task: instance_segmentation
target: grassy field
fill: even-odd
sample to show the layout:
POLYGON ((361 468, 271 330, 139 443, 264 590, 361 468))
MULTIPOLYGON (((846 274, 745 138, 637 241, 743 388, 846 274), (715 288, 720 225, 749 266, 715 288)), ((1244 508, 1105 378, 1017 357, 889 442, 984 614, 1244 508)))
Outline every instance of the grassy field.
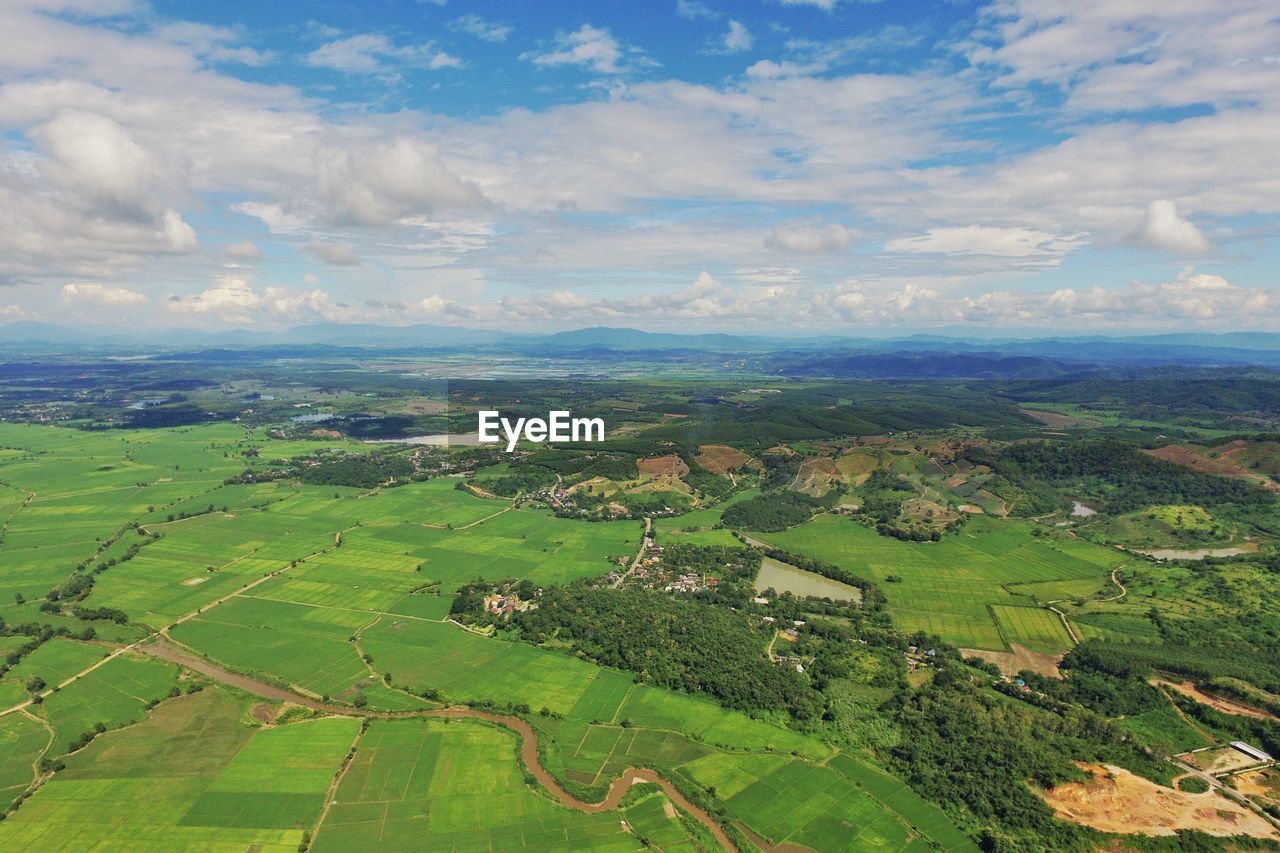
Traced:
MULTIPOLYGON (((548 767, 571 783, 592 788, 606 784, 627 766, 644 766, 689 779, 713 778, 731 814, 762 835, 825 849, 912 849, 931 836, 833 763, 831 746, 774 722, 728 711, 707 699, 636 684, 633 677, 555 650, 477 636, 445 622, 456 588, 473 579, 526 578, 542 586, 602 575, 639 547, 639 521, 585 523, 459 491, 450 477, 372 492, 285 482, 224 485, 245 468, 347 442, 277 442, 235 425, 101 434, 1 425, 0 475, 0 558, 17 568, 0 579, 0 615, 14 623, 37 614, 39 601, 79 564, 118 561, 97 575, 85 605, 122 609, 137 625, 96 622, 104 637, 131 641, 169 625, 171 638, 225 665, 317 695, 350 701, 360 689, 373 708, 414 709, 426 703, 381 681, 415 691, 438 690, 449 700, 528 705, 546 741, 548 767)), ((110 730, 67 758, 67 765, 0 826, 0 848, 106 845, 144 850, 199 846, 291 851, 321 816, 327 789, 359 730, 354 718, 325 718, 256 730, 248 724, 248 699, 212 687, 144 709, 177 683, 174 665, 124 654, 52 695, 36 711, 47 724, 16 713, 0 719, 0 798, 23 791, 41 754, 56 756, 99 722, 110 730)), ((671 816, 662 795, 647 796, 624 812, 635 834, 622 831, 619 814, 585 815, 563 809, 525 785, 511 732, 471 721, 375 721, 363 736, 315 841, 316 849, 350 849, 374 837, 385 849, 637 848, 640 836, 667 849, 693 849, 698 830, 671 816)), ((0 707, 24 701, 30 675, 55 685, 103 658, 107 646, 54 637, 0 678, 0 707)), ((724 505, 655 525, 662 540, 737 544, 728 531, 714 529, 724 505)), ((1040 567, 1020 579, 1040 583, 1082 580, 1040 567)), ((1037 626, 1018 621, 1022 607, 999 617, 1030 636, 1037 626)), ((1043 544, 1029 558, 1052 566, 1055 549, 1043 544)), ((934 613, 927 605, 893 602, 903 613, 934 613)), ((83 625, 68 616, 41 616, 52 624, 83 625)), ((991 601, 979 601, 993 631, 991 601)))
MULTIPOLYGON (((831 563, 879 583, 887 597, 895 621, 904 631, 926 631, 960 646, 996 650, 1006 649, 992 606, 1036 606, 1034 597, 1010 592, 1025 584, 1037 584, 1036 595, 1053 594, 1052 583, 1065 583, 1078 590, 1087 582, 1100 590, 1110 568, 1125 562, 1117 551, 1064 537, 1032 537, 1030 523, 982 518, 972 519, 960 532, 935 543, 912 543, 884 536, 850 519, 826 514, 796 528, 778 533, 758 534, 758 538, 783 549, 831 563), (888 583, 890 575, 902 580, 888 583)), ((1064 632, 1055 644, 1048 629, 1029 628, 1017 630, 1041 644, 1046 651, 1064 651, 1070 646, 1064 632)))
POLYGON ((0 809, 5 808, 30 785, 35 777, 35 765, 51 739, 50 731, 39 721, 30 716, 19 714, 11 714, 0 718, 0 809))
POLYGON ((338 718, 303 722, 268 730, 254 730, 242 725, 243 702, 214 687, 161 704, 144 723, 100 736, 88 748, 67 759, 67 769, 57 774, 19 809, 0 824, 0 849, 87 849, 93 847, 136 850, 221 849, 295 850, 304 831, 317 820, 329 784, 358 729, 356 720, 338 718))
POLYGON ((342 851, 365 848, 374 839, 380 850, 561 850, 565 849, 632 850, 639 848, 637 840, 622 829, 615 814, 583 814, 566 809, 535 793, 526 785, 518 762, 516 736, 507 730, 476 721, 409 720, 374 722, 361 738, 355 758, 343 777, 335 801, 315 837, 313 851, 342 851))
POLYGON ((178 667, 152 659, 122 654, 87 675, 46 698, 43 704, 43 712, 56 732, 56 738, 49 755, 65 753, 73 740, 100 723, 111 729, 139 721, 144 718, 146 703, 166 696, 176 681, 178 667))

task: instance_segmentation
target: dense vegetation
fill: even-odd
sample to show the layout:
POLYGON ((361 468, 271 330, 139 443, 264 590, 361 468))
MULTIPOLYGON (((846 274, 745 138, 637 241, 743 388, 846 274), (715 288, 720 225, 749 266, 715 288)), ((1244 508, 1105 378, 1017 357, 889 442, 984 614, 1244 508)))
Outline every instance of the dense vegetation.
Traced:
POLYGON ((1275 502, 1274 495, 1247 481, 1202 473, 1181 465, 1151 457, 1132 445, 1115 440, 1071 442, 1031 442, 1015 444, 995 452, 987 448, 974 448, 969 451, 971 461, 992 466, 1002 476, 1014 482, 1032 494, 1043 494, 1043 483, 1058 488, 1071 487, 1099 497, 1106 512, 1118 514, 1157 504, 1192 504, 1210 506, 1232 504, 1249 507, 1267 506, 1275 502))
POLYGON ((759 496, 730 506, 723 512, 722 521, 725 526, 763 532, 776 532, 806 522, 822 504, 819 500, 800 492, 780 491, 759 496))
POLYGON ((685 600, 654 591, 601 589, 584 584, 546 590, 537 609, 519 615, 513 620, 528 641, 567 643, 597 663, 629 670, 642 681, 669 688, 710 694, 729 708, 747 711, 785 711, 799 719, 809 719, 821 713, 821 699, 806 679, 793 670, 773 665, 763 656, 769 634, 752 625, 747 615, 693 600, 685 600))

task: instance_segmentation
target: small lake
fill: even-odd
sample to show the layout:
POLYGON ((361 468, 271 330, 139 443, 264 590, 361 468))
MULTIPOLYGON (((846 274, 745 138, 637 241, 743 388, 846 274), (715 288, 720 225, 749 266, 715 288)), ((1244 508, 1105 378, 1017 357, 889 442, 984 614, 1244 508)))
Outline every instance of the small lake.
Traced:
POLYGON ((798 596, 826 597, 835 600, 862 602, 862 591, 854 586, 829 579, 821 575, 800 569, 764 555, 760 571, 755 581, 755 588, 758 593, 771 587, 778 592, 789 592, 798 596))
POLYGON ((472 447, 480 444, 477 432, 465 434, 441 434, 413 436, 404 438, 374 439, 367 440, 366 443, 379 444, 400 444, 438 446, 463 446, 472 447))
POLYGON ((1252 545, 1248 547, 1210 548, 1189 550, 1167 549, 1156 549, 1148 550, 1132 549, 1137 553, 1152 557, 1159 560, 1199 560, 1211 557, 1218 558, 1235 556, 1247 553, 1253 553, 1257 551, 1257 545, 1252 545))

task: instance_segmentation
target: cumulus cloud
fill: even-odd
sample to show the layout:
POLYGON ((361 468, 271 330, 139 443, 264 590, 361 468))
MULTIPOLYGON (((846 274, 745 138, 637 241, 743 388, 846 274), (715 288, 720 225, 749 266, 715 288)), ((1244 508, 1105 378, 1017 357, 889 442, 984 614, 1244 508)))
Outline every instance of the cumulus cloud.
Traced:
POLYGON ((345 244, 314 241, 306 246, 305 250, 314 258, 324 263, 337 266, 353 266, 361 264, 361 259, 352 246, 345 244))
POLYGON ((1195 225, 1178 214, 1175 203, 1169 200, 1156 200, 1149 205, 1145 219, 1138 231, 1139 240, 1146 245, 1168 251, 1189 254, 1197 254, 1205 252, 1209 249, 1209 243, 1207 239, 1195 225))
POLYGON ((261 298, 254 290, 246 278, 233 275, 225 275, 216 279, 213 286, 201 292, 184 298, 174 296, 168 303, 170 310, 181 313, 208 316, 225 322, 250 323, 253 311, 261 304, 261 298))
POLYGON ((31 135, 49 157, 40 163, 41 170, 57 185, 81 194, 101 205, 115 207, 133 212, 146 212, 154 207, 156 193, 162 183, 155 156, 143 148, 121 124, 106 116, 72 109, 32 130, 31 135))
POLYGON ((615 39, 608 29, 585 24, 572 32, 558 34, 555 39, 555 50, 539 53, 524 53, 521 57, 541 66, 580 65, 602 74, 615 74, 637 65, 652 64, 640 51, 634 48, 627 49, 615 39))
POLYGON ((348 322, 359 317, 349 306, 332 300, 327 292, 319 288, 301 291, 278 286, 266 286, 259 291, 248 277, 226 274, 217 278, 210 288, 189 296, 172 296, 167 304, 171 312, 181 315, 203 317, 226 324, 338 322, 348 322))
POLYGON ((456 19, 449 25, 452 30, 469 34, 484 41, 495 43, 501 43, 506 41, 513 30, 510 25, 500 24, 488 21, 475 14, 466 14, 456 19))
POLYGON ((87 303, 105 306, 128 306, 144 304, 149 301, 147 296, 140 292, 122 287, 107 286, 96 283, 70 283, 63 286, 60 292, 62 303, 87 303))
POLYGON ((260 248, 252 241, 242 241, 233 243, 226 244, 223 248, 225 252, 228 256, 237 260, 242 260, 251 261, 263 259, 263 254, 260 248))
POLYGON ((770 247, 792 252, 807 254, 829 253, 843 251, 851 246, 856 236, 855 232, 838 223, 833 223, 823 226, 797 223, 778 226, 772 229, 765 238, 765 245, 770 247))

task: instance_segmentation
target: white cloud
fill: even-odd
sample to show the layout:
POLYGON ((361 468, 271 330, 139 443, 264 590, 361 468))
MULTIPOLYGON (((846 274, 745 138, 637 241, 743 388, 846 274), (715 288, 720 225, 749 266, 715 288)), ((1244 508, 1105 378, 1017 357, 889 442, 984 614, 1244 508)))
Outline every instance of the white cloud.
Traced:
POLYGON ((324 263, 337 266, 355 266, 361 263, 360 257, 351 245, 313 241, 304 249, 314 258, 324 263))
POLYGON ((967 226, 933 228, 922 236, 895 239, 885 243, 885 251, 892 253, 924 253, 950 255, 981 255, 1021 259, 1044 259, 1055 263, 1063 256, 1085 244, 1079 235, 1063 236, 1021 227, 994 227, 971 225, 967 226))
POLYGON ((800 223, 793 223, 774 227, 765 238, 765 245, 793 252, 811 254, 827 253, 843 251, 851 246, 856 236, 855 232, 835 222, 824 226, 800 223))
POLYGON ((722 40, 722 47, 725 53, 736 53, 750 50, 754 43, 754 37, 748 28, 738 21, 730 19, 727 31, 722 40))
POLYGON ((701 18, 714 19, 721 16, 705 3, 700 0, 676 0, 676 11, 678 16, 687 20, 694 20, 701 18))
POLYGON ((494 43, 506 42, 513 29, 510 25, 500 24, 488 21, 475 14, 466 14, 454 20, 449 26, 453 30, 466 33, 482 40, 494 43))
POLYGON ((253 313, 261 304, 261 297, 255 292, 246 278, 234 275, 224 275, 216 279, 213 286, 197 294, 183 298, 173 296, 168 303, 170 310, 186 314, 208 315, 221 321, 235 323, 251 323, 253 313))
POLYGON ((833 11, 840 0, 778 0, 783 6, 811 6, 829 12, 833 11))
POLYGON ((397 67, 415 67, 433 70, 462 67, 464 63, 458 58, 438 49, 432 43, 404 46, 398 46, 382 34, 359 34, 324 44, 308 55, 307 60, 313 66, 329 68, 346 73, 385 74, 397 67))
POLYGON ((619 73, 637 64, 651 64, 635 49, 626 50, 612 35, 608 29, 598 28, 589 24, 584 24, 573 32, 558 34, 555 39, 556 49, 542 53, 526 53, 521 57, 542 66, 581 65, 599 73, 610 74, 619 73))
POLYGON ((34 316, 17 304, 0 304, 0 320, 7 322, 15 322, 30 319, 34 316))
POLYGON ((154 193, 162 183, 156 157, 139 145, 121 124, 103 115, 81 111, 66 111, 32 131, 31 135, 49 156, 40 166, 52 181, 69 190, 83 194, 97 203, 130 211, 146 211, 154 205, 154 193))
POLYGON ((1139 239, 1147 245, 1168 251, 1189 254, 1197 254, 1205 252, 1209 249, 1209 242, 1196 226, 1178 214, 1175 203, 1169 200, 1156 200, 1149 205, 1145 219, 1138 232, 1139 239))
POLYGON ((260 248, 252 241, 243 241, 226 244, 223 248, 228 256, 238 260, 246 260, 248 261, 259 260, 263 258, 263 254, 260 248))
POLYGON ((60 292, 62 303, 84 302, 104 306, 128 306, 145 304, 149 301, 147 296, 140 292, 121 287, 115 287, 94 283, 70 283, 63 286, 60 292))

